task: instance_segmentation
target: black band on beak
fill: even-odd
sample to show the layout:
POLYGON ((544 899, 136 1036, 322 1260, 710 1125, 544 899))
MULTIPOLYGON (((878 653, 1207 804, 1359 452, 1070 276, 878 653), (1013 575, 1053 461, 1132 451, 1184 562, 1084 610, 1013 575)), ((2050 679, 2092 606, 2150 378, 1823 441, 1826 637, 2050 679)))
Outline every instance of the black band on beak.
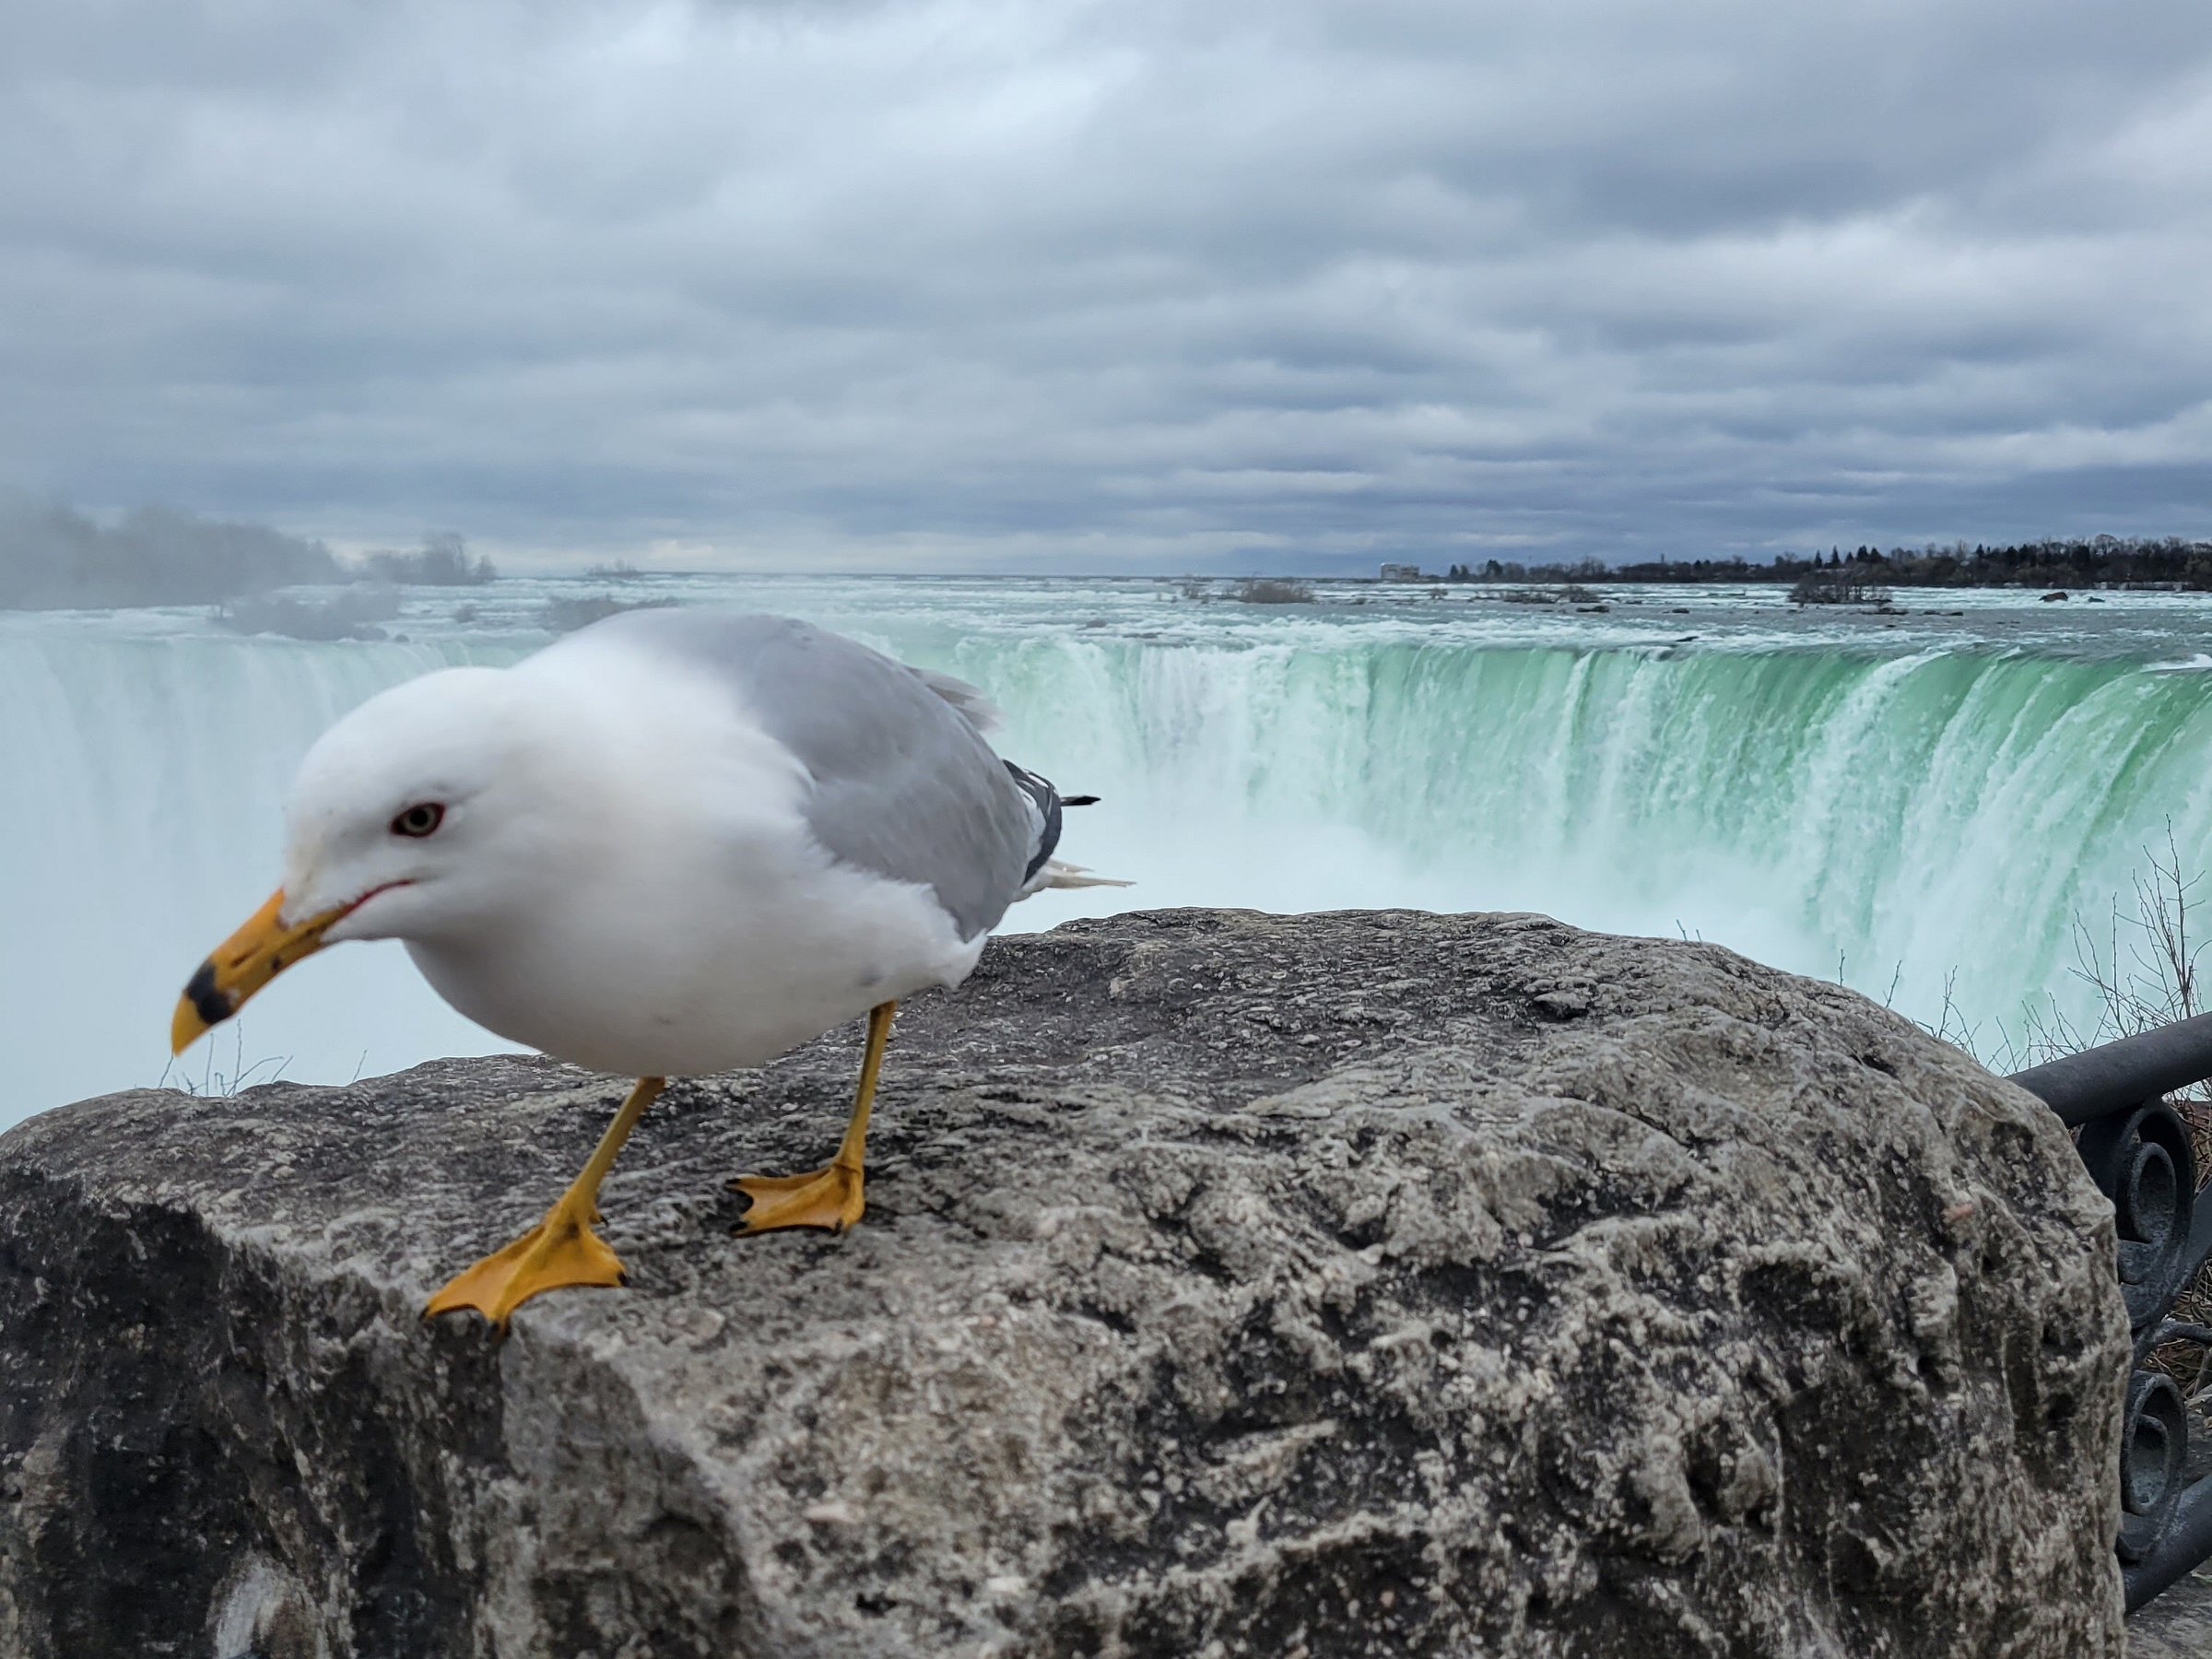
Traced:
POLYGON ((215 962, 210 959, 203 963, 191 978, 184 989, 183 995, 205 1024, 211 1027, 229 1019, 235 1010, 228 994, 217 986, 215 962))

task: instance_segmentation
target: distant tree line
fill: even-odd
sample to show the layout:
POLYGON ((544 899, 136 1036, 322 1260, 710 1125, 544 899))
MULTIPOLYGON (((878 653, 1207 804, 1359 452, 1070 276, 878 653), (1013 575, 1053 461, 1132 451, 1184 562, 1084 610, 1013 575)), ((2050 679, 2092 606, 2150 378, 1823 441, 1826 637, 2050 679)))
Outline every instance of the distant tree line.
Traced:
POLYGON ((1492 559, 1478 565, 1455 564, 1445 576, 1446 582, 1524 583, 1620 582, 1780 582, 1796 585, 1816 572, 1836 571, 1822 582, 1839 587, 2155 587, 2212 592, 2212 541, 2100 536, 1994 546, 1983 544, 1882 550, 1871 546, 1799 555, 1779 554, 1770 562, 1753 563, 1743 559, 1643 561, 1611 567, 1596 559, 1540 566, 1492 559))
POLYGON ((1890 589, 1882 577, 1882 566, 1872 561, 1855 560, 1825 566, 1816 563, 1791 584, 1790 598, 1798 605, 1871 605, 1878 607, 1889 605, 1890 589))
POLYGON ((450 532, 426 536, 420 548, 412 552, 380 550, 366 554, 361 562, 362 572, 374 580, 403 584, 454 586, 485 584, 496 579, 498 571, 489 557, 469 558, 465 538, 450 532))
POLYGON ((163 507, 144 507, 108 525, 75 510, 49 502, 0 500, 0 606, 14 608, 97 607, 206 603, 288 584, 342 581, 347 574, 324 545, 255 524, 201 520, 163 507))
POLYGON ((163 506, 142 507, 110 524, 64 504, 0 497, 0 609, 83 608, 221 603, 290 586, 362 581, 399 584, 464 585, 488 582, 498 574, 489 558, 469 556, 465 539, 450 533, 430 535, 414 551, 374 551, 354 565, 339 560, 323 543, 257 524, 201 519, 163 506))

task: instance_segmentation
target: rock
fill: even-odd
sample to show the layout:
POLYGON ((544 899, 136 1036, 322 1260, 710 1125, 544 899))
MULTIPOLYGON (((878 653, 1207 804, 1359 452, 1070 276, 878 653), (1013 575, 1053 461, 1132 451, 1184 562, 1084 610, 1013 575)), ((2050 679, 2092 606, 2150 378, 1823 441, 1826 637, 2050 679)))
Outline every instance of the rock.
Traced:
POLYGON ((1179 912, 1125 916, 994 943, 970 985, 902 1010, 873 1140, 868 1218, 854 1233, 731 1240, 730 1175, 819 1163, 841 1128, 858 1040, 841 1031, 759 1073, 677 1085, 647 1117, 602 1195, 629 1289, 553 1293, 524 1307, 503 1345, 470 1317, 421 1323, 422 1300, 449 1273, 531 1222, 584 1159, 621 1086, 535 1059, 447 1062, 337 1090, 276 1085, 225 1100, 135 1092, 54 1111, 0 1137, 0 1651, 21 1655, 390 1656, 1408 1655, 2119 1656, 2116 1421, 2129 1347, 2109 1216, 2054 1119, 2034 1100, 1865 998, 1696 944, 1592 936, 1538 917, 1179 912))

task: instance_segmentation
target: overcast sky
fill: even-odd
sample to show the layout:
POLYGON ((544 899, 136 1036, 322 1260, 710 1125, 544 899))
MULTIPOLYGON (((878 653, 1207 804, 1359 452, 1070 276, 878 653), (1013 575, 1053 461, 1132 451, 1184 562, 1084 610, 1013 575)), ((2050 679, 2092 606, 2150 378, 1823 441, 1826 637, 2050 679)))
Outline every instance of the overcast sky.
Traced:
POLYGON ((641 563, 864 569, 1365 569, 1374 559, 1610 558, 2098 531, 2212 535, 2212 15, 2201 0, 1917 0, 1821 7, 1754 0, 1528 0, 619 5, 75 0, 12 7, 0 65, 0 480, 97 508, 148 500, 265 520, 348 547, 451 527, 520 563, 628 554, 641 563))

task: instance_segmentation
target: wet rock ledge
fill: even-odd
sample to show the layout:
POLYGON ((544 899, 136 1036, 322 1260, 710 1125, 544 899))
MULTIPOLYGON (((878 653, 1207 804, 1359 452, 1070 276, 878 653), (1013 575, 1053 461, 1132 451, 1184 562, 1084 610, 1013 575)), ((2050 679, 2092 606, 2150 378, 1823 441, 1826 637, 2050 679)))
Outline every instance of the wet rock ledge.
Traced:
POLYGON ((971 985, 903 1012, 872 1144, 869 1218, 855 1233, 731 1240, 730 1175, 820 1162, 841 1126, 858 1037, 840 1032, 761 1072, 681 1085, 648 1116, 602 1196, 632 1288, 541 1298, 498 1346, 473 1319, 418 1319, 442 1277, 532 1220, 586 1156, 620 1085, 540 1061, 453 1061, 337 1090, 277 1085, 227 1100, 134 1092, 53 1111, 0 1139, 0 1652, 29 1658, 487 1656, 1270 1655, 1920 1656, 2118 1655, 2116 1412, 2127 1349, 2107 1209, 2041 1105, 1865 999, 1699 945, 1588 935, 1535 916, 1137 914, 994 943, 971 985))

